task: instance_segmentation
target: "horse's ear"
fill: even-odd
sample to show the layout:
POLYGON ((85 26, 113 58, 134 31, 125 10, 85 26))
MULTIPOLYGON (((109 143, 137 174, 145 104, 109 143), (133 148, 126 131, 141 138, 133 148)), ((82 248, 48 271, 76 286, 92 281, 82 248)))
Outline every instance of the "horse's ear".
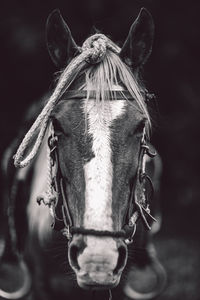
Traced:
POLYGON ((134 69, 138 68, 144 64, 147 60, 151 53, 152 49, 153 40, 154 34, 154 24, 153 19, 150 13, 144 8, 142 8, 137 18, 131 27, 127 38, 122 48, 120 53, 120 57, 130 66, 134 69))
POLYGON ((75 56, 75 54, 79 52, 79 48, 76 44, 72 36, 69 28, 62 17, 59 10, 54 10, 49 16, 47 20, 46 27, 46 41, 48 50, 52 60, 57 67, 62 67, 66 66, 66 65, 71 58, 75 56))

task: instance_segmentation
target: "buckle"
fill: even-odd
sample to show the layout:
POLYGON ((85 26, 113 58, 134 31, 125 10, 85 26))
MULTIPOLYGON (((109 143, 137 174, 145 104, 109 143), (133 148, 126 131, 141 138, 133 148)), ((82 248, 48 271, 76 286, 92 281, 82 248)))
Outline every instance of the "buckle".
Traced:
POLYGON ((131 227, 129 224, 129 229, 133 230, 132 231, 131 234, 128 238, 124 240, 125 244, 128 245, 132 243, 133 242, 133 238, 136 232, 136 222, 134 225, 133 223, 131 227))

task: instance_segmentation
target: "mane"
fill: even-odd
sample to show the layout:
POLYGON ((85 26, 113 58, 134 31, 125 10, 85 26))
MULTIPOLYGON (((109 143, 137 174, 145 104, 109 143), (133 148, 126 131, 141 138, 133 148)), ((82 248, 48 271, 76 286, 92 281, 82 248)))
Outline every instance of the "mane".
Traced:
POLYGON ((124 90, 121 91, 122 99, 126 99, 126 97, 122 91, 127 89, 133 99, 135 99, 143 113, 144 113, 150 126, 150 117, 145 104, 143 96, 144 95, 144 91, 135 78, 129 67, 125 64, 117 54, 109 50, 107 50, 105 57, 98 65, 94 66, 90 66, 86 71, 86 79, 87 99, 91 98, 90 97, 91 90, 94 90, 94 95, 96 99, 97 103, 105 101, 109 99, 115 99, 115 90, 112 88, 115 86, 121 86, 124 90))

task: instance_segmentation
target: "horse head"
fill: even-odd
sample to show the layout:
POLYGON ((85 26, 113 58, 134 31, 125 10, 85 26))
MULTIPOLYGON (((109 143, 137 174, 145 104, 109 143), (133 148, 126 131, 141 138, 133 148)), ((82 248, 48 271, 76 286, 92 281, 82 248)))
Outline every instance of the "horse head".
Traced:
MULTIPOLYGON (((49 129, 48 136, 51 144, 53 137, 56 142, 51 148, 46 142, 46 148, 50 147, 50 158, 56 170, 50 171, 50 179, 56 178, 50 188, 57 192, 55 202, 48 202, 56 222, 56 210, 60 210, 62 222, 59 229, 70 239, 68 251, 69 262, 76 275, 79 286, 83 288, 110 288, 117 285, 127 261, 127 244, 134 235, 137 218, 141 216, 148 227, 145 215, 149 213, 145 201, 143 181, 139 173, 143 171, 144 176, 145 155, 148 151, 147 139, 150 126, 150 119, 145 102, 145 90, 138 80, 138 71, 148 58, 151 53, 154 27, 151 15, 143 8, 131 28, 127 38, 121 49, 109 39, 100 33, 88 38, 81 48, 77 46, 67 25, 58 11, 54 11, 49 17, 47 23, 47 44, 50 55, 54 63, 63 69, 52 97, 47 104, 32 129, 31 134, 27 135, 22 148, 15 156, 15 164, 21 166, 20 161, 24 147, 36 130, 38 123, 41 130, 39 134, 40 141, 37 140, 34 149, 40 144, 47 128, 49 129)), ((30 161, 34 157, 37 151, 30 153, 30 161)))

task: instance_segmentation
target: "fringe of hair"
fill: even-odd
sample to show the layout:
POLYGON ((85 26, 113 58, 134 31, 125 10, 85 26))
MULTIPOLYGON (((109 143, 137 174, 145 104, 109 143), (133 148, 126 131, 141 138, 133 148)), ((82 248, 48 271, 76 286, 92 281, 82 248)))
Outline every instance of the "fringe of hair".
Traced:
MULTIPOLYGON (((123 86, 123 88, 128 90, 133 99, 135 99, 139 107, 146 117, 147 121, 146 128, 147 126, 147 134, 150 134, 151 124, 150 116, 147 109, 144 98, 144 87, 140 86, 131 70, 121 59, 117 54, 108 49, 107 48, 106 54, 103 60, 97 64, 91 65, 84 61, 83 63, 79 65, 77 69, 75 74, 69 80, 65 90, 69 88, 72 83, 76 83, 76 79, 79 75, 83 74, 85 77, 85 83, 78 88, 87 90, 87 97, 86 101, 88 101, 91 97, 95 99, 98 106, 100 112, 102 111, 104 106, 104 102, 110 100, 115 100, 115 91, 112 86, 123 86)), ((122 99, 126 99, 125 95, 121 89, 122 99)), ((63 79, 64 81, 63 74, 66 70, 61 74, 59 81, 63 79)), ((75 58, 70 64, 70 65, 74 63, 75 58)))

